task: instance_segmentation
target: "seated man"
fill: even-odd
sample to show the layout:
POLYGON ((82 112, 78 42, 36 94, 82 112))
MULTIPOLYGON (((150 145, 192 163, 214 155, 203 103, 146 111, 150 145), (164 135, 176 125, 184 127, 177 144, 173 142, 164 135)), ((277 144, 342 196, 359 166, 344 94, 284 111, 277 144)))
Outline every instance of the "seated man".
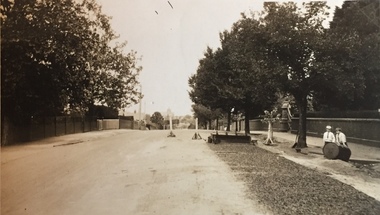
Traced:
POLYGON ((324 145, 328 143, 335 142, 335 137, 333 133, 332 131, 331 133, 331 126, 327 125, 329 126, 326 126, 326 131, 323 135, 323 141, 324 145))
POLYGON ((345 134, 343 133, 341 128, 336 128, 336 142, 338 145, 342 145, 346 147, 348 147, 345 134))

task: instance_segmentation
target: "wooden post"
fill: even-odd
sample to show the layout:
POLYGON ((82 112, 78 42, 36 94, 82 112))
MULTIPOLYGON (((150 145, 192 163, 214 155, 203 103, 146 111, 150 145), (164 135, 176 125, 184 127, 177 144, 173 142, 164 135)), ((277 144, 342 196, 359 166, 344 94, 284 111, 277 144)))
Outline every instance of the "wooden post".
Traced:
POLYGON ((198 131, 198 118, 195 118, 195 133, 193 137, 192 138, 193 140, 202 139, 198 131))
POLYGON ((168 112, 169 116, 169 120, 170 128, 170 132, 168 136, 169 137, 175 137, 175 135, 172 130, 173 129, 172 126, 172 114, 170 110, 170 108, 168 112))

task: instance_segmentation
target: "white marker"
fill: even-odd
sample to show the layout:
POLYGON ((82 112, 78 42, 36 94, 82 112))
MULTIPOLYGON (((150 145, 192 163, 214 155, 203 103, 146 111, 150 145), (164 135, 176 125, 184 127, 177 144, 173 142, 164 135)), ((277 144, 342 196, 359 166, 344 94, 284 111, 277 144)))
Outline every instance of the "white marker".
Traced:
POLYGON ((169 115, 170 127, 170 131, 172 131, 172 117, 173 116, 169 115))

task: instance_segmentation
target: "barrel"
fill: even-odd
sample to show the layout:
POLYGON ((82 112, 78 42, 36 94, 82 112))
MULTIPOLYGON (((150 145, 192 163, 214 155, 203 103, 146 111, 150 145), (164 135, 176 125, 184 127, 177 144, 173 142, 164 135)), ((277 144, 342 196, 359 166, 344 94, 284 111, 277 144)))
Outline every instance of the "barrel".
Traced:
POLYGON ((329 159, 339 159, 345 161, 349 161, 350 155, 351 157, 351 150, 347 147, 338 145, 334 143, 326 143, 322 150, 325 157, 329 159))
POLYGON ((212 136, 208 136, 208 141, 206 142, 211 143, 213 142, 212 136))

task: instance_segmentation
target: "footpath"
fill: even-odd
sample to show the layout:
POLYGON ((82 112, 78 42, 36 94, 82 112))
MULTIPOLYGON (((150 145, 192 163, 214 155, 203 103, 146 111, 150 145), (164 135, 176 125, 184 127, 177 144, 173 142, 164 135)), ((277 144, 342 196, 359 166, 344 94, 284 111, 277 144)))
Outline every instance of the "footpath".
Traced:
POLYGON ((325 174, 345 184, 349 185, 362 192, 380 201, 380 147, 367 146, 363 144, 349 142, 348 145, 351 150, 351 156, 349 162, 338 160, 331 160, 327 159, 323 156, 322 149, 323 145, 322 138, 307 136, 306 140, 308 147, 304 149, 303 148, 301 153, 297 153, 292 147, 296 139, 296 135, 294 134, 283 132, 274 132, 274 145, 267 145, 263 144, 268 133, 264 131, 251 131, 251 136, 258 139, 257 146, 264 149, 280 155, 289 160, 325 174))
MULTIPOLYGON (((351 150, 351 154, 350 161, 361 161, 376 162, 376 161, 380 162, 380 144, 378 147, 368 146, 363 144, 348 142, 348 145, 351 150)), ((307 136, 307 141, 308 149, 309 153, 318 154, 323 155, 322 151, 323 143, 322 137, 317 137, 307 136)), ((280 142, 288 141, 294 143, 296 139, 296 135, 291 133, 285 132, 274 132, 273 135, 280 142)), ((266 135, 268 131, 251 131, 252 134, 262 134, 266 135)))

